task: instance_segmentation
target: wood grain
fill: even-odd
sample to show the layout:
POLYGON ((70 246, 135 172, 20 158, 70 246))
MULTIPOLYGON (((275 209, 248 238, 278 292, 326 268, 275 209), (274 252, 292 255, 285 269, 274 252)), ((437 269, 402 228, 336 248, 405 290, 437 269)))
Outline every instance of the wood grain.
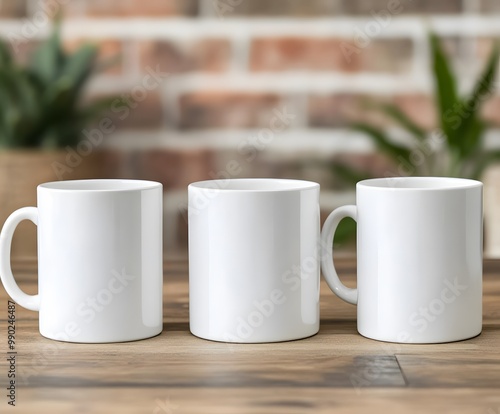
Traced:
MULTIPOLYGON (((226 344, 202 340, 189 334, 188 309, 187 259, 181 255, 167 259, 165 265, 164 332, 149 340, 118 344, 95 345, 55 342, 39 336, 37 314, 17 307, 18 403, 15 412, 88 413, 278 413, 330 412, 351 413, 363 411, 376 412, 457 412, 491 414, 500 414, 500 261, 486 261, 484 281, 484 329, 482 335, 467 341, 436 345, 415 345, 382 343, 361 337, 356 331, 356 308, 337 299, 322 283, 321 304, 322 323, 319 334, 309 339, 284 343, 249 345, 226 344)), ((36 261, 26 259, 14 263, 15 276, 24 290, 36 293, 36 261)), ((6 353, 6 295, 2 288, 0 295, 0 351, 6 353)), ((343 258, 337 264, 342 278, 352 287, 355 283, 355 261, 343 258)), ((0 369, 0 387, 6 387, 6 361, 3 357, 0 369)), ((5 396, 0 396, 0 413, 7 404, 5 396)))

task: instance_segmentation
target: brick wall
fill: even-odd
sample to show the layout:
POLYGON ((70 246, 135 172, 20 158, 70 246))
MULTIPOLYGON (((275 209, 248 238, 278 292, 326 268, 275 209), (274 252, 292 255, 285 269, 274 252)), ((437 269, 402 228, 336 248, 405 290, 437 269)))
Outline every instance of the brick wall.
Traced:
MULTIPOLYGON (((103 60, 120 54, 120 63, 93 79, 88 96, 117 95, 123 99, 108 111, 113 120, 114 132, 106 135, 103 146, 122 149, 131 155, 130 175, 160 180, 170 189, 183 189, 188 182, 224 174, 228 160, 238 160, 240 167, 238 176, 277 176, 302 177, 320 181, 325 189, 335 184, 328 170, 315 160, 327 161, 340 154, 381 169, 380 162, 366 156, 374 150, 368 139, 347 129, 351 120, 366 118, 388 128, 394 127, 388 120, 359 109, 363 100, 369 98, 396 102, 413 119, 427 128, 435 127, 426 30, 430 28, 441 35, 465 90, 491 51, 492 41, 500 36, 500 2, 491 0, 151 0, 0 0, 0 35, 16 43, 19 60, 25 59, 31 47, 51 31, 46 16, 52 17, 60 8, 64 16, 63 35, 69 49, 85 41, 98 42, 103 60)), ((500 122, 500 99, 496 96, 484 111, 496 127, 500 122)), ((487 137, 492 146, 500 141, 495 129, 487 137)))
MULTIPOLYGON (((50 29, 47 18, 62 10, 64 17, 64 40, 70 49, 85 41, 98 42, 102 59, 120 55, 120 62, 93 80, 89 96, 116 95, 124 98, 109 111, 117 130, 106 136, 105 145, 140 152, 140 159, 156 161, 140 163, 133 174, 164 180, 168 187, 182 188, 187 182, 173 165, 183 161, 183 169, 192 170, 188 180, 206 177, 223 169, 219 162, 231 156, 242 159, 251 148, 259 150, 251 165, 245 165, 244 174, 256 176, 282 170, 295 176, 308 176, 309 170, 292 166, 302 159, 329 158, 340 152, 368 152, 373 149, 365 137, 345 131, 352 120, 367 118, 390 129, 388 120, 359 109, 366 97, 395 102, 416 121, 429 129, 435 125, 427 54, 426 31, 429 26, 441 35, 466 88, 470 80, 484 61, 494 39, 500 35, 500 3, 490 0, 378 0, 374 1, 352 0, 140 0, 0 0, 0 34, 15 44, 20 61, 50 29), (282 130, 273 130, 270 125, 276 111, 284 110, 293 115, 282 130), (271 128, 272 136, 259 139, 259 133, 271 128), (263 168, 262 162, 277 161, 275 168, 263 168), (148 73, 152 71, 158 73, 156 83, 148 73)), ((496 97, 486 108, 486 116, 498 125, 500 100, 496 97)), ((331 184, 328 172, 318 177, 318 171, 312 173, 326 185, 331 184)))

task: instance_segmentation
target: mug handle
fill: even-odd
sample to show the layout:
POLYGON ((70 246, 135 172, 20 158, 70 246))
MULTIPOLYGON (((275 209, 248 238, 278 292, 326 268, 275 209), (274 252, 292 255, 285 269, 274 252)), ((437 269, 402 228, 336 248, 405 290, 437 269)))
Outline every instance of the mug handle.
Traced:
POLYGON ((321 256, 321 266, 323 275, 328 285, 335 294, 343 300, 349 303, 356 305, 358 300, 358 290, 346 287, 340 280, 334 266, 333 261, 332 245, 334 234, 340 221, 344 218, 349 217, 357 221, 357 207, 354 205, 346 205, 336 209, 329 215, 324 224, 321 234, 321 244, 323 252, 321 256))
POLYGON ((39 295, 28 295, 21 290, 17 284, 12 273, 10 261, 12 238, 16 228, 21 221, 26 220, 31 220, 36 226, 38 222, 38 211, 36 207, 24 207, 15 211, 9 216, 4 225, 0 235, 0 277, 3 283, 5 289, 12 299, 20 305, 30 310, 39 311, 40 307, 40 300, 39 295))

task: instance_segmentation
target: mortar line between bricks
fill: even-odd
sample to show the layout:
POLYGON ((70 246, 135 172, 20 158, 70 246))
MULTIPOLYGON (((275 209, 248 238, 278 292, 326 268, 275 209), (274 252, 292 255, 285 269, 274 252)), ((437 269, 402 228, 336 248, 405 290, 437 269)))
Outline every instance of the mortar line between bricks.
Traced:
MULTIPOLYGON (((247 36, 272 37, 289 36, 328 37, 335 36, 353 38, 353 27, 364 25, 374 20, 368 16, 355 18, 343 16, 336 18, 297 19, 290 18, 264 19, 227 18, 222 22, 218 17, 202 19, 174 18, 124 18, 102 19, 88 18, 67 19, 63 25, 63 34, 66 39, 83 37, 88 39, 108 37, 146 39, 176 39, 203 38, 209 36, 232 36, 235 30, 247 36), (92 32, 87 30, 92 26, 92 32)), ((421 32, 423 37, 426 31, 421 29, 429 27, 439 35, 500 35, 497 15, 442 15, 440 16, 406 16, 396 17, 377 38, 390 38, 406 36, 421 32)), ((24 20, 12 19, 0 19, 0 35, 6 37, 10 32, 18 33, 23 26, 24 20)), ((50 26, 36 32, 34 39, 45 38, 50 32, 50 26)))

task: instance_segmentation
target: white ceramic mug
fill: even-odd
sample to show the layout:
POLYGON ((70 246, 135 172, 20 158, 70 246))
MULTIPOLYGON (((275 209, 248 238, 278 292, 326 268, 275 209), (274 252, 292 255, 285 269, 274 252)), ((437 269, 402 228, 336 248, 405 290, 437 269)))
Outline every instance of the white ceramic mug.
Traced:
POLYGON ((160 183, 148 181, 124 180, 82 180, 53 182, 39 185, 37 189, 38 207, 25 207, 14 212, 4 224, 0 238, 0 275, 6 291, 20 305, 30 310, 39 311, 39 332, 47 338, 71 342, 94 343, 127 341, 147 338, 159 334, 162 330, 162 187, 160 183), (38 225, 38 295, 29 295, 21 291, 15 281, 10 268, 10 250, 12 237, 16 227, 23 220, 29 220, 38 225))
POLYGON ((462 340, 481 334, 482 323, 482 183, 474 180, 431 177, 426 178, 411 177, 364 180, 356 185, 356 205, 340 207, 330 214, 324 225, 322 233, 322 245, 327 246, 322 255, 322 272, 331 289, 342 299, 357 306, 358 332, 365 337, 385 341, 407 343, 436 343, 462 340), (345 216, 357 220, 357 289, 347 288, 341 283, 333 266, 331 244, 336 227, 345 216))
POLYGON ((284 341, 302 338, 317 334, 319 327, 319 184, 307 181, 270 179, 228 179, 193 183, 189 185, 189 276, 190 328, 192 333, 199 337, 217 341, 251 343, 284 341))

